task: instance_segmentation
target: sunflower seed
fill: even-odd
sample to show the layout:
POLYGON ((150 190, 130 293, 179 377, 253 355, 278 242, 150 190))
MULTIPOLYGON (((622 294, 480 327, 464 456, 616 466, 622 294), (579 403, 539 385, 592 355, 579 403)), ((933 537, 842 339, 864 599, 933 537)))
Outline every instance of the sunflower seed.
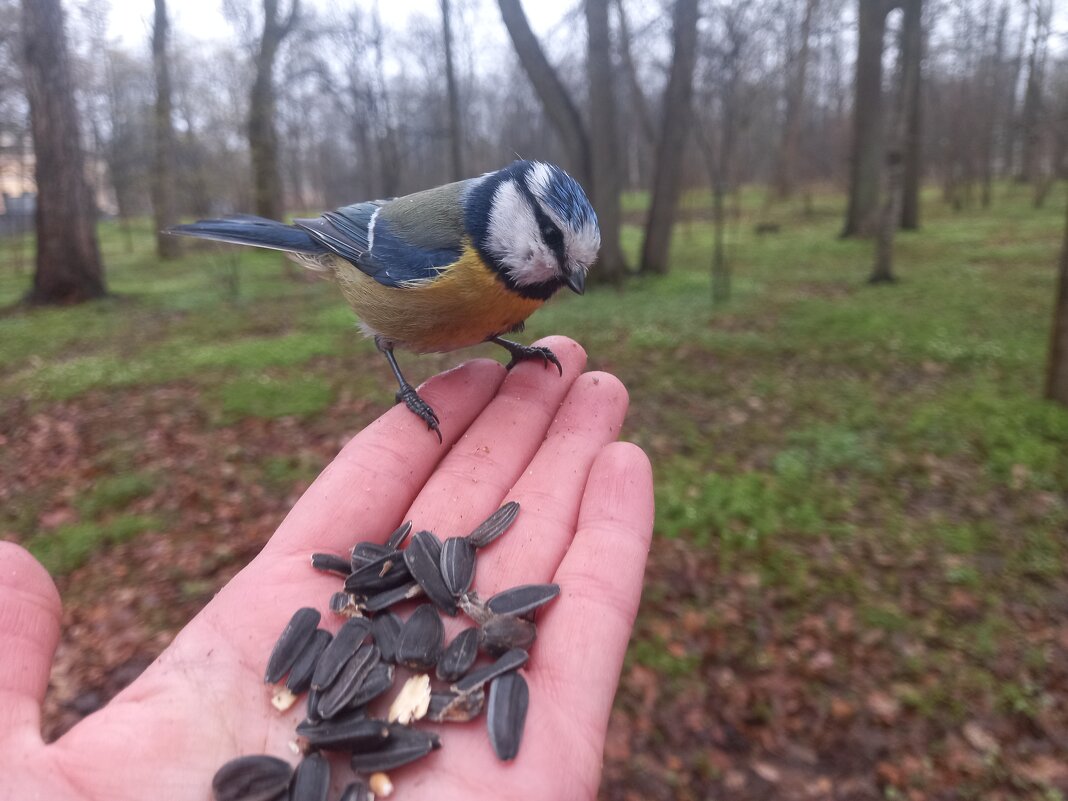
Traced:
POLYGON ((472 720, 480 714, 484 708, 486 696, 483 688, 480 686, 470 692, 463 694, 450 691, 432 693, 427 715, 427 719, 434 722, 466 722, 472 720))
POLYGON ((212 789, 215 801, 273 801, 282 797, 287 790, 293 771, 292 767, 286 762, 278 758, 265 755, 248 755, 233 759, 224 764, 213 776, 212 789))
POLYGON ((311 556, 311 563, 313 568, 322 571, 334 573, 343 577, 347 577, 351 571, 350 561, 338 555, 327 553, 313 553, 311 556))
POLYGON ((375 560, 367 563, 349 575, 345 582, 345 590, 360 595, 371 595, 394 588, 411 581, 412 577, 405 562, 403 552, 394 550, 375 560))
POLYGON ((322 629, 316 629, 311 639, 293 665, 286 680, 286 688, 296 694, 304 693, 310 688, 313 673, 319 658, 332 639, 332 635, 327 631, 322 629))
POLYGON ((322 719, 318 712, 318 707, 322 692, 312 687, 308 693, 306 707, 306 720, 313 722, 317 722, 322 719))
POLYGON ((297 735, 306 740, 309 746, 328 750, 366 751, 379 749, 390 736, 390 730, 384 722, 359 715, 348 715, 341 718, 314 723, 304 721, 296 727, 297 735))
POLYGON ((392 612, 387 612, 374 617, 372 625, 373 637, 380 650, 382 660, 391 663, 395 662, 396 645, 403 622, 399 616, 392 612))
POLYGON ((437 664, 436 673, 437 677, 443 681, 454 682, 470 670, 477 657, 480 638, 480 630, 475 627, 469 627, 458 634, 445 649, 437 664))
POLYGON ((326 801, 330 783, 330 768, 329 763, 321 754, 313 753, 306 756, 297 767, 290 790, 290 801, 326 801))
POLYGON ((358 689, 355 695, 349 702, 348 709, 360 708, 389 690, 393 685, 395 670, 393 665, 378 662, 370 672, 358 689))
POLYGON ((383 772, 376 772, 371 775, 368 781, 370 791, 375 798, 388 798, 393 794, 394 786, 389 776, 383 772))
POLYGON ((536 609, 557 597, 561 591, 558 584, 529 584, 515 587, 498 593, 487 600, 484 605, 494 614, 501 615, 522 616, 536 609))
POLYGON ((480 626, 490 619, 492 615, 485 606, 477 592, 473 591, 469 591, 460 596, 458 600, 458 604, 465 614, 480 626))
POLYGON ((313 688, 322 690, 330 686, 369 633, 371 625, 370 621, 364 618, 356 617, 345 622, 321 655, 314 671, 311 684, 313 688))
POLYGON ((393 550, 382 544, 370 542, 360 542, 355 545, 351 551, 350 564, 352 571, 355 571, 364 565, 379 558, 393 550))
POLYGON ((419 674, 409 678, 405 683, 391 705, 387 717, 388 722, 396 722, 406 725, 421 719, 426 715, 431 696, 430 677, 425 674, 419 674))
POLYGON ((461 694, 467 694, 480 688, 486 683, 506 673, 514 671, 523 666, 528 660, 529 656, 526 651, 517 648, 508 651, 502 655, 493 664, 476 669, 460 680, 451 685, 452 690, 461 694))
POLYGON ((398 550, 407 538, 412 528, 412 521, 406 521, 393 532, 386 541, 386 548, 393 550, 398 550))
POLYGON ((487 707, 487 727, 491 744, 499 759, 509 761, 517 755, 522 736, 529 700, 529 690, 525 679, 517 672, 513 671, 498 677, 491 682, 487 707))
POLYGON ((512 501, 502 506, 467 536, 467 540, 476 548, 481 548, 488 545, 504 533, 514 521, 520 509, 518 502, 512 501))
POLYGON ((434 607, 430 603, 418 606, 401 629, 397 643, 395 655, 397 663, 418 671, 429 671, 435 666, 442 652, 444 636, 444 627, 442 621, 434 607))
POLYGON ((491 656, 498 656, 512 649, 520 649, 529 650, 536 639, 536 626, 528 620, 510 616, 494 615, 482 625, 482 649, 491 656))
POLYGON ((370 612, 377 612, 396 604, 423 594, 423 590, 417 582, 412 581, 393 589, 378 593, 370 597, 364 602, 363 607, 370 612))
POLYGON ((312 608, 304 607, 296 612, 283 630, 270 655, 265 673, 265 683, 276 683, 284 677, 312 637, 321 619, 320 613, 312 608))
POLYGON ((333 594, 330 599, 329 606, 332 612, 339 615, 347 617, 359 616, 362 613, 355 597, 351 593, 340 591, 333 594))
POLYGON ((456 602, 443 580, 440 567, 441 550, 437 545, 436 537, 429 531, 420 531, 413 536, 404 552, 404 558, 411 576, 417 581, 431 601, 450 616, 455 616, 457 611, 456 602))
POLYGON ((339 801, 372 801, 372 797, 369 789, 366 783, 358 779, 347 785, 343 791, 339 801))
POLYGON ((452 537, 445 540, 442 549, 439 566, 442 577, 448 591, 455 597, 459 597, 469 589, 473 580, 475 569, 475 549, 465 537, 452 537))
POLYGON ((324 718, 330 718, 349 704, 359 690, 360 686, 380 659, 380 653, 376 645, 370 643, 360 647, 349 659, 335 680, 325 691, 320 700, 318 708, 320 715, 324 718))
POLYGON ((354 754, 351 759, 352 769, 358 773, 370 773, 390 770, 422 758, 441 746, 437 734, 396 724, 391 724, 390 735, 383 748, 373 752, 354 754))

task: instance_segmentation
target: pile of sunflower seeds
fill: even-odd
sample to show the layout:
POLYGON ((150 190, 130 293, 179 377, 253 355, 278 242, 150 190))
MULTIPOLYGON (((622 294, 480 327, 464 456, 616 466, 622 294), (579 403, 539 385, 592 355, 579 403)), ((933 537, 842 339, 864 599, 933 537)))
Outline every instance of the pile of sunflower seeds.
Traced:
POLYGON ((520 670, 537 635, 533 613, 560 593, 557 584, 521 585, 483 600, 472 589, 477 551, 500 537, 516 519, 520 505, 510 501, 468 535, 441 540, 429 530, 412 533, 410 521, 393 532, 385 544, 359 542, 348 557, 315 552, 310 559, 314 568, 344 577, 344 589, 330 597, 330 610, 347 619, 334 636, 320 627, 321 613, 310 607, 297 610, 281 634, 266 664, 265 683, 275 686, 271 702, 280 712, 289 709, 306 693, 307 716, 296 728, 295 747, 305 756, 295 770, 285 760, 265 755, 242 756, 225 764, 212 779, 215 801, 328 801, 331 765, 321 752, 347 753, 357 778, 344 789, 340 801, 371 801, 391 795, 394 787, 386 772, 420 759, 442 745, 438 734, 413 726, 417 721, 468 722, 485 711, 489 742, 499 759, 510 760, 518 754, 530 693, 520 670), (454 617, 461 610, 476 624, 462 630, 446 645, 442 614, 454 617), (371 710, 394 686, 398 666, 411 672, 382 717, 371 710), (405 621, 392 610, 397 604, 424 598, 405 621), (476 666, 481 651, 488 659, 476 666))

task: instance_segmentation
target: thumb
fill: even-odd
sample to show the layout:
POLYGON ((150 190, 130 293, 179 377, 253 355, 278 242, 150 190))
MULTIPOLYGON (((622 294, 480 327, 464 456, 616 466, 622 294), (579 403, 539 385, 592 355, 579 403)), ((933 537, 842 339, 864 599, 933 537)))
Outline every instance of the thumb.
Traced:
POLYGON ((40 729, 40 707, 48 684, 50 670, 60 631, 61 604, 57 589, 44 567, 25 549, 12 543, 0 541, 0 741, 13 736, 24 736, 29 731, 38 736, 40 729))

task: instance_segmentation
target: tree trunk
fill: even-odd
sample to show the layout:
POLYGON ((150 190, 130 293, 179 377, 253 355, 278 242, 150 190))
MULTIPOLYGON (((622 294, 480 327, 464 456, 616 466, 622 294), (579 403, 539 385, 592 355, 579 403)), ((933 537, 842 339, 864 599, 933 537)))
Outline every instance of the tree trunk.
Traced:
POLYGON ((451 20, 450 0, 440 0, 442 18, 448 103, 451 169, 452 179, 457 182, 465 177, 462 154, 462 133, 459 94, 455 72, 451 20))
POLYGON ((618 14, 621 58, 629 86, 635 113, 643 139, 650 148, 655 148, 657 141, 657 130, 644 89, 638 76, 636 67, 633 60, 631 45, 631 33, 625 7, 625 0, 616 0, 616 6, 618 14))
POLYGON ((983 95, 987 104, 988 113, 981 139, 981 167, 982 173, 981 204, 984 209, 991 205, 995 165, 995 144, 997 131, 1000 127, 1007 132, 1008 127, 1002 118, 1005 39, 1008 22, 1009 8, 1007 0, 1003 0, 998 14, 992 50, 984 54, 985 61, 983 95))
POLYGON ((1057 297, 1055 302, 1045 390, 1045 396, 1068 407, 1068 220, 1066 220, 1065 232, 1059 266, 1057 297))
POLYGON ((776 174, 775 190, 779 200, 785 200, 793 194, 796 176, 806 75, 810 49, 809 42, 813 20, 818 10, 819 0, 807 0, 799 34, 800 38, 795 67, 791 77, 787 97, 782 142, 776 174))
POLYGON ((59 0, 22 0, 26 92, 29 102, 36 163, 35 176, 38 191, 36 213, 36 267, 32 289, 27 296, 27 302, 38 304, 75 303, 106 295, 106 288, 96 235, 94 202, 86 180, 64 28, 64 19, 59 0))
POLYGON ((589 184, 593 171, 588 137, 578 109, 544 53, 531 28, 519 0, 498 0, 501 15, 522 66, 533 86, 549 119, 561 140, 570 162, 569 167, 581 183, 589 184))
POLYGON ((858 0, 858 14, 859 28, 855 87, 854 116, 849 201, 846 221, 841 236, 872 236, 877 230, 880 175, 880 164, 883 151, 882 120, 882 56, 887 13, 893 4, 888 0, 858 0))
POLYGON ((174 136, 169 58, 167 51, 169 30, 166 0, 155 0, 155 14, 152 41, 152 51, 156 88, 155 119, 155 154, 152 182, 152 197, 158 256, 163 259, 172 259, 181 255, 179 238, 163 233, 178 221, 174 201, 174 136))
POLYGON ((904 99, 904 135, 902 155, 903 165, 900 228, 907 230, 917 230, 920 225, 920 189, 922 174, 922 68, 924 44, 922 3, 905 1, 902 5, 904 19, 901 37, 903 67, 910 77, 902 86, 908 88, 908 94, 904 99))
POLYGON ((1052 12, 1052 3, 1047 0, 1037 0, 1036 5, 1034 34, 1028 59, 1028 74, 1021 116, 1020 132, 1021 138, 1021 168, 1017 178, 1018 182, 1035 183, 1039 177, 1040 130, 1042 113, 1045 64, 1052 12))
POLYGON ((682 176, 682 163, 690 128, 694 70, 696 61, 698 0, 675 0, 673 56, 669 78, 664 95, 651 203, 641 258, 641 272, 664 273, 668 271, 670 242, 682 176))
POLYGON ((608 0, 585 0, 588 31, 588 71, 590 128, 597 132, 598 144, 591 153, 593 205, 598 217, 602 241, 597 266, 597 280, 619 283, 625 274, 626 266, 620 243, 621 217, 620 199, 621 189, 621 172, 619 164, 618 130, 612 74, 612 64, 608 9, 608 0))
POLYGON ((288 16, 284 21, 279 17, 278 0, 263 0, 263 29, 259 47, 255 60, 255 77, 251 91, 248 129, 253 175, 254 208, 257 215, 278 220, 283 212, 282 188, 278 161, 278 145, 275 117, 276 98, 273 77, 275 61, 279 47, 295 25, 299 11, 299 0, 293 0, 288 16))

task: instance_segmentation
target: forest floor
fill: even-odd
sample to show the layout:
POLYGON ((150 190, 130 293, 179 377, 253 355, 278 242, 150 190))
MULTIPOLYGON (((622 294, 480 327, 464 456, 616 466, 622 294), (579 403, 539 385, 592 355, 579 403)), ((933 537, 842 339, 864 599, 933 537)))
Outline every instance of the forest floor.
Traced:
MULTIPOLYGON (((590 367, 615 372, 631 390, 631 411, 623 434, 650 452, 656 473, 657 526, 642 605, 610 727, 602 801, 806 799, 1055 799, 1068 797, 1068 411, 1039 400, 1063 217, 1059 201, 1038 212, 1004 186, 991 210, 950 211, 928 197, 923 230, 898 237, 896 285, 869 287, 872 243, 837 240, 843 198, 817 194, 807 210, 789 204, 763 210, 758 194, 743 194, 727 250, 733 264, 733 298, 721 307, 710 303, 708 198, 692 196, 676 234, 671 273, 556 301, 529 321, 528 336, 565 332, 587 346, 590 367), (779 223, 778 232, 758 237, 754 225, 779 223)), ((155 262, 147 222, 125 234, 111 222, 101 228, 113 299, 76 308, 0 314, 0 537, 24 543, 49 567, 65 597, 64 632, 47 701, 46 733, 53 738, 125 686, 260 547, 307 485, 350 435, 386 408, 394 392, 388 372, 354 329, 352 316, 329 283, 297 279, 275 256, 208 248, 171 263, 155 262)), ((0 306, 12 304, 29 283, 29 246, 0 240, 0 306)), ((413 381, 457 363, 454 355, 409 360, 413 381)), ((628 225, 624 238, 635 253, 640 230, 628 225)), ((636 219, 643 199, 628 198, 630 219, 636 219)))

